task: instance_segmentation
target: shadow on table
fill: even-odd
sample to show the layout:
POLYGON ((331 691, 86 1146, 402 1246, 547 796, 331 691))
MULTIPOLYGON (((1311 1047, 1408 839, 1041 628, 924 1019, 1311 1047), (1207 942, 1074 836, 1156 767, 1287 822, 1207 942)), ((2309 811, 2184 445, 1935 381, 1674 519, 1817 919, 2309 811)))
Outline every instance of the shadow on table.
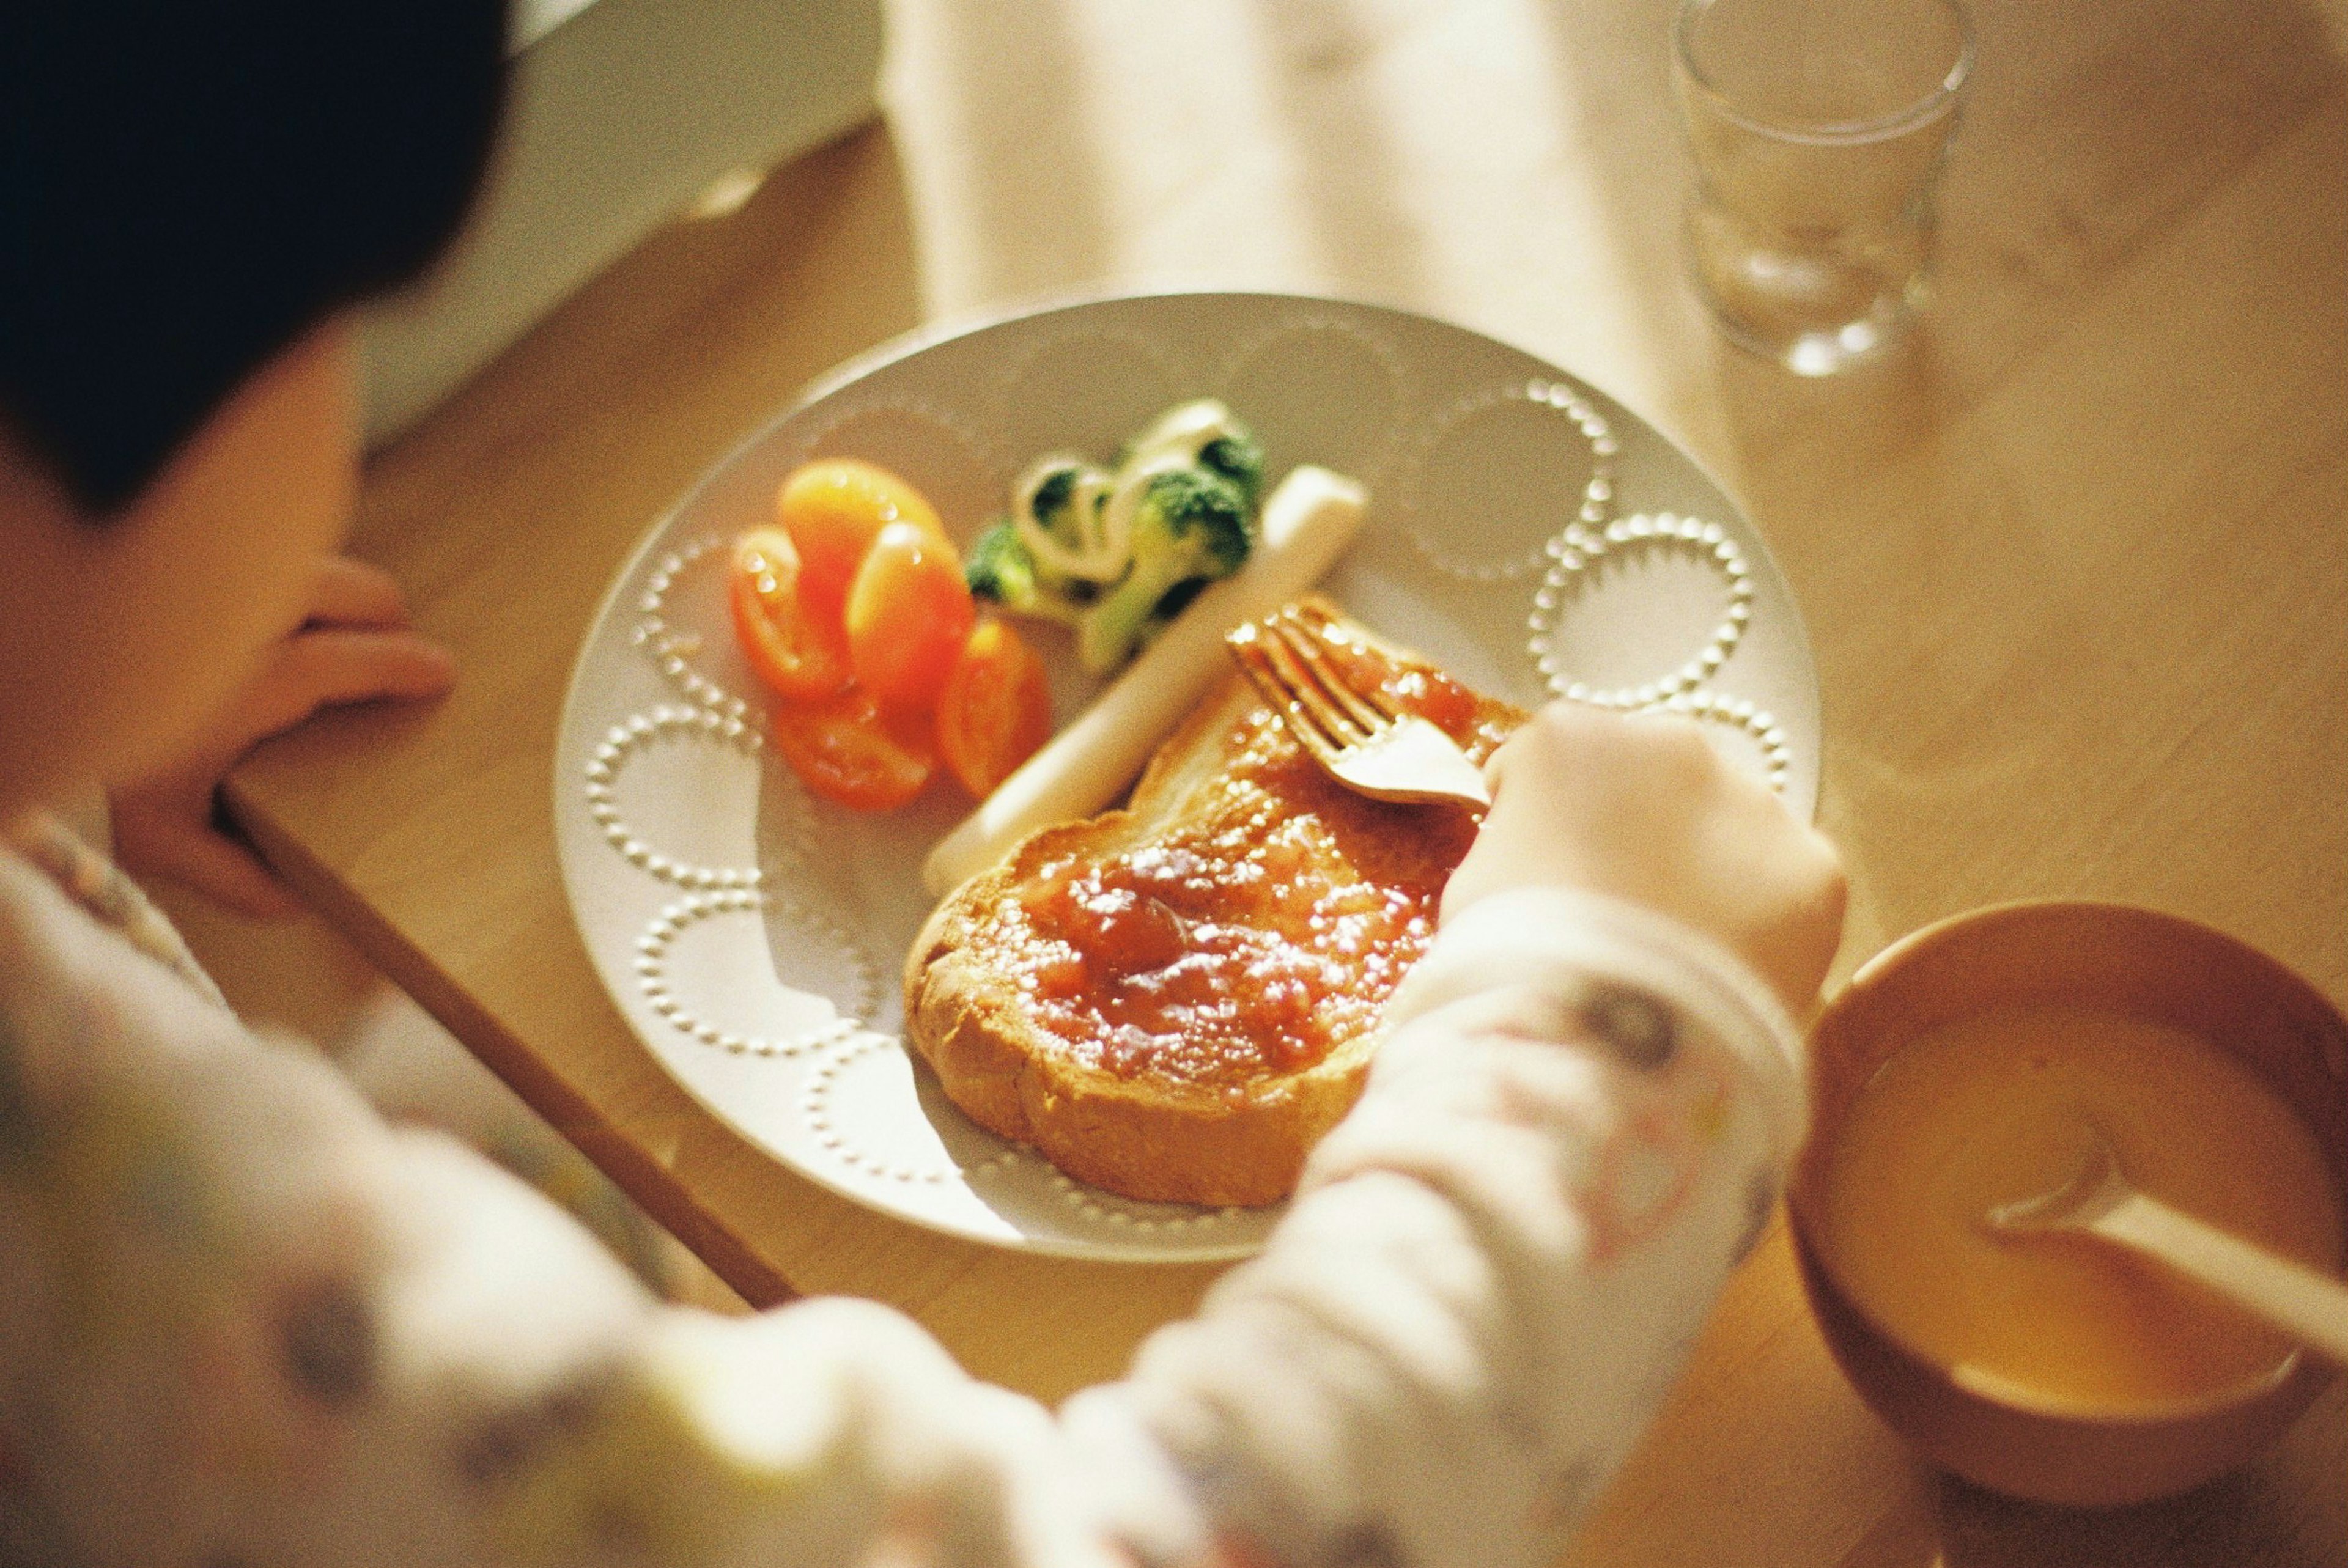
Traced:
POLYGON ((1589 166, 1604 173, 1609 242, 1621 261, 1616 275, 1643 283, 1616 301, 1635 312, 1639 334, 1655 355, 1675 364, 1696 362, 1704 324, 1689 302, 1681 247, 1682 214, 1693 179, 1672 85, 1669 36, 1677 0, 1531 0, 1534 16, 1550 54, 1569 119, 1567 133, 1589 166), (1620 156, 1620 149, 1663 149, 1659 159, 1633 161, 1620 156))
MULTIPOLYGON (((1430 286, 1429 238, 1404 199, 1399 132, 1379 94, 1381 53, 1415 18, 1343 0, 1251 0, 1184 26, 1140 15, 1125 19, 1112 38, 1101 8, 1069 0, 901 0, 891 12, 899 64, 892 76, 923 185, 922 207, 942 215, 928 282, 949 309, 1053 297, 1156 276, 1162 269, 1247 282, 1248 266, 1184 240, 1121 251, 1119 242, 1150 231, 1134 205, 1168 197, 1153 181, 1173 181, 1175 201, 1198 202, 1195 187, 1215 188, 1225 173, 1210 157, 1274 159, 1296 169, 1292 219, 1308 272, 1339 293, 1399 302, 1423 298, 1430 286), (1143 42, 1204 39, 1244 50, 1241 59, 1148 57, 1143 42), (1192 142, 1185 156, 1166 157, 1151 138, 1192 142)), ((1237 197, 1199 207, 1236 231, 1263 219, 1237 197)), ((1234 247, 1245 257, 1257 234, 1234 247)))
MULTIPOLYGON (((1903 513, 1882 519, 1902 548, 1932 537, 1931 506, 1976 522, 1995 503, 1993 474, 1949 459, 1948 445, 1980 448, 2038 488, 2066 467, 2085 481, 2130 472, 2142 482, 2125 501, 2083 492, 2082 503, 2144 511, 2169 492, 2159 474, 2187 395, 2250 399, 2241 342, 2291 335, 2260 324, 2290 311, 2292 333, 2302 336, 2310 315, 2338 324, 2339 311, 2299 312, 2341 245, 2348 159, 2298 181, 2311 215, 2303 220, 2224 206, 2243 172, 2338 111, 2345 70, 2324 15, 2299 0, 2250 0, 2227 6, 2167 0, 2118 8, 2037 5, 2030 0, 1971 0, 1982 56, 1942 188, 1934 304, 1904 354, 1834 379, 1807 382, 1715 341, 1714 378, 1749 504, 1791 553, 1820 562, 1858 545, 1850 498, 1920 455, 1959 479, 1939 496, 1902 494, 1903 513), (2004 441, 2007 407, 2027 407, 2034 427, 2004 441)), ((1651 194, 1625 192, 1646 247, 1659 231, 1651 194)), ((2062 546, 2020 527, 1994 536, 2021 548, 2062 546)))
MULTIPOLYGON (((2199 213, 2203 200, 2307 125, 2347 80, 2348 0, 2252 0, 2215 7, 2201 0, 2154 0, 2122 7, 2046 6, 2034 0, 1967 0, 1980 40, 1980 61, 1941 190, 1937 298, 1921 341, 1893 362, 1823 382, 1796 378, 1713 339, 1681 363, 1709 364, 1729 449, 1704 455, 1725 467, 1774 538, 1796 552, 1848 542, 1805 532, 1814 503, 1953 429, 2051 338, 2081 329, 2164 236, 2199 213)), ((1671 94, 1667 43, 1673 0, 1538 0, 1562 89, 1605 181, 1610 243, 1642 285, 1630 303, 1662 354, 1684 345, 1693 318, 1679 234, 1689 175, 1671 94), (1668 160, 1643 162, 1601 155, 1612 145, 1673 149, 1668 160)), ((2202 281, 2209 301, 2259 306, 2262 258, 2210 248, 2235 269, 2202 281)), ((2103 409, 2092 396, 2071 405, 2082 446, 2093 449, 2103 409)), ((2310 216, 2339 231, 2341 208, 2310 216)), ((2114 364, 2116 375, 2152 367, 2114 364)))
POLYGON ((1940 1543, 1935 1556, 1916 1564, 1918 1568, 2032 1568, 2057 1563, 2067 1568, 2246 1568, 2250 1563, 2291 1568, 2335 1563, 2341 1520, 2335 1472, 2331 1519, 2325 1520, 2320 1489, 2291 1495, 2279 1491, 2260 1468, 2230 1475, 2179 1497, 2116 1510, 2069 1510, 2020 1503, 1952 1481, 1941 1484, 1938 1507, 1940 1543))
POLYGON ((2348 1471, 2348 1433, 2340 1418, 2348 1402, 2348 1385, 2338 1385, 2265 1456, 2246 1468, 2182 1495, 2131 1506, 2104 1509, 2065 1508, 2015 1501, 1946 1476, 1919 1475, 1921 1485, 1892 1501, 1861 1540, 1831 1560, 1834 1568, 2336 1568, 2348 1531, 2348 1493, 2338 1482, 2348 1471))

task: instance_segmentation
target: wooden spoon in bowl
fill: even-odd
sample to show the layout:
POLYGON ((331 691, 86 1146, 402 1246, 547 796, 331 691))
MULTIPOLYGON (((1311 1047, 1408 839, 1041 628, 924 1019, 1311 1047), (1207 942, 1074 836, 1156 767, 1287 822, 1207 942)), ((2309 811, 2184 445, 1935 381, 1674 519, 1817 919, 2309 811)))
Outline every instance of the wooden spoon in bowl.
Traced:
POLYGON ((1991 1209, 1983 1219, 1991 1229, 2015 1236, 2062 1232, 2090 1235, 2152 1257, 2204 1285, 2344 1367, 2348 1367, 2348 1285, 2230 1235, 2134 1188, 2122 1172, 2108 1143, 2099 1131, 2088 1125, 2086 1155, 2074 1175, 2045 1192, 1991 1209))

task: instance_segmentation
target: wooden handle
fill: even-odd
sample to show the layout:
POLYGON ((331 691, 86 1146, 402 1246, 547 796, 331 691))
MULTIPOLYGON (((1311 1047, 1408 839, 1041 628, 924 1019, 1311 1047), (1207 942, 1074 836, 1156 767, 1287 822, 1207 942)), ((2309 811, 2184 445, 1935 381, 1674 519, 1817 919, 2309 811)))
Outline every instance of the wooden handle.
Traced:
POLYGON ((2296 1337, 2338 1364, 2348 1367, 2348 1284, 2273 1254, 2140 1194, 2133 1194, 2086 1228, 2154 1255, 2296 1337))

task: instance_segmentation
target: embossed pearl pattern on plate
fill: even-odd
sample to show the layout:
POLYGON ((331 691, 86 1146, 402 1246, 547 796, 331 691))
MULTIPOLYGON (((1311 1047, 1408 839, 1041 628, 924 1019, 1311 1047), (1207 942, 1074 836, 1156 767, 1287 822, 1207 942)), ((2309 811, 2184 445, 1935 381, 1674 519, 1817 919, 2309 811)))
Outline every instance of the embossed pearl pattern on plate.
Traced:
POLYGON ((1662 711, 1684 714, 1701 721, 1734 728, 1749 737, 1759 750, 1766 779, 1772 788, 1782 794, 1787 789, 1794 757, 1789 738, 1778 718, 1748 699, 1729 697, 1715 692, 1697 691, 1676 694, 1658 705, 1662 711))
MULTIPOLYGON (((1424 649, 1471 682, 1526 706, 1578 680, 1735 730, 1800 809, 1815 781, 1816 700, 1798 620, 1761 543, 1723 493, 1655 432, 1597 391, 1518 351, 1417 317, 1333 301, 1176 294, 1077 306, 866 356, 735 449, 654 528, 621 576, 582 648, 558 739, 555 824, 569 904, 602 981, 647 1052, 705 1108, 789 1168, 853 1202, 983 1243, 1089 1258, 1201 1260, 1241 1257, 1262 1245, 1279 1210, 1203 1210, 1136 1203, 1090 1189, 967 1122, 894 1038, 898 963, 930 909, 917 878, 922 851, 966 809, 941 789, 883 818, 850 814, 809 796, 764 742, 767 704, 734 643, 726 589, 733 537, 772 518, 776 487, 807 457, 850 456, 898 469, 966 540, 998 510, 1015 470, 1051 447, 1107 451, 1172 400, 1217 394, 1280 438, 1276 462, 1356 463, 1373 490, 1368 525, 1323 587, 1381 631, 1424 649), (1720 538, 1608 537, 1621 518, 1715 520, 1720 538), (1488 458, 1508 477, 1501 491, 1461 489, 1488 458), (1575 541, 1591 542, 1577 571, 1556 571, 1575 541), (1749 612, 1725 621, 1713 585, 1749 612), (1431 453, 1439 487, 1414 488, 1431 453), (1603 678, 1570 667, 1588 651, 1603 678)), ((1046 627, 1037 632, 1064 720, 1094 691, 1046 627)))
POLYGON ((664 677, 689 701, 736 723, 750 726, 755 739, 765 720, 747 701, 722 689, 692 666, 689 658, 701 651, 702 634, 674 630, 666 617, 667 601, 678 577, 714 553, 724 563, 723 540, 704 538, 662 558, 649 575, 638 601, 640 618, 631 634, 631 641, 646 654, 664 677))
POLYGON ((1411 373, 1389 343, 1335 316, 1313 316, 1282 323, 1241 343, 1216 374, 1214 383, 1225 404, 1251 423, 1264 444, 1268 466, 1276 471, 1293 461, 1308 461, 1346 474, 1377 491, 1405 434, 1399 415, 1411 397, 1411 373), (1267 400, 1257 390, 1264 384, 1299 386, 1309 395, 1294 401, 1267 400))
POLYGON ((999 506, 1013 472, 1012 462, 983 432, 958 414, 931 399, 902 395, 890 397, 846 396, 797 433, 786 466, 791 469, 812 459, 844 457, 873 463, 907 481, 946 517, 975 516, 999 506))
POLYGON ((830 1102, 836 1078, 860 1058, 877 1050, 902 1049, 894 1039, 861 1030, 851 1024, 841 1031, 835 1045, 809 1071, 798 1103, 819 1144, 844 1164, 894 1183, 941 1183, 955 1173, 949 1167, 894 1163, 876 1155, 834 1123, 830 1102))
POLYGON ((624 820, 614 797, 618 776, 630 759, 656 739, 681 736, 717 742, 754 757, 763 749, 763 738, 741 719, 705 709, 678 708, 662 705, 612 726, 583 769, 588 812, 613 849, 636 868, 679 886, 701 888, 755 887, 762 878, 757 867, 717 867, 689 865, 662 853, 636 835, 624 820))
MULTIPOLYGON (((1553 528, 1557 507, 1573 506, 1572 520, 1580 526, 1601 527, 1612 514, 1614 493, 1614 465, 1621 445, 1604 417, 1577 391, 1556 380, 1538 379, 1471 396, 1437 421, 1418 444, 1414 464, 1416 493, 1409 497, 1413 511, 1422 514, 1450 497, 1427 494, 1441 484, 1434 470, 1441 444, 1471 427, 1477 420, 1515 408, 1553 414, 1548 429, 1574 440, 1590 470, 1574 500, 1542 498, 1540 505, 1553 528)), ((1429 564, 1447 574, 1472 582, 1493 583, 1518 579, 1540 568, 1544 555, 1539 547, 1478 557, 1448 548, 1436 539, 1423 518, 1410 528, 1410 541, 1429 564)))
POLYGON ((1138 1204, 1081 1184, 1057 1171, 1051 1172, 1051 1184, 1061 1203, 1088 1221, 1132 1230, 1136 1235, 1170 1234, 1204 1231, 1237 1218, 1249 1212, 1235 1208, 1207 1209, 1169 1204, 1138 1204))
POLYGON ((1784 791, 1791 761, 1784 731, 1774 717, 1747 700, 1721 697, 1704 687, 1734 654, 1750 622, 1756 589, 1744 552, 1721 525, 1666 512, 1656 516, 1636 515, 1594 529, 1581 524, 1569 526, 1544 547, 1551 562, 1537 592, 1528 621, 1529 651, 1548 689, 1555 696, 1615 710, 1664 710, 1739 729, 1750 736, 1762 752, 1764 768, 1772 788, 1784 791), (1560 617, 1589 586, 1600 564, 1640 551, 1666 551, 1694 557, 1718 571, 1726 585, 1727 604, 1720 620, 1702 648, 1672 673, 1653 682, 1635 687, 1595 688, 1573 678, 1562 667, 1552 643, 1560 617))
POLYGON ((1742 551, 1718 525, 1666 513, 1658 517, 1636 516, 1593 529, 1579 524, 1569 527, 1544 547, 1551 563, 1536 595, 1528 624, 1536 665, 1553 693, 1601 707, 1640 708, 1697 687, 1715 674, 1734 651, 1750 619, 1754 585, 1742 551), (1695 557, 1716 569, 1726 581, 1728 602, 1725 613, 1702 649, 1673 672, 1657 682, 1636 688, 1592 690, 1561 671, 1551 643, 1558 619, 1570 599, 1586 590, 1598 564, 1642 550, 1673 551, 1695 557))
MULTIPOLYGON (((879 1001, 879 976, 844 931, 839 931, 858 974, 855 1016, 779 1040, 723 1031, 705 1020, 673 994, 668 973, 669 948, 689 926, 721 915, 762 911, 772 902, 767 895, 739 886, 723 892, 690 896, 663 908, 637 941, 634 968, 648 1008, 679 1031, 730 1054, 793 1058, 842 1031, 862 1029, 859 1019, 876 1010, 879 1001)), ((796 911, 819 928, 830 922, 802 909, 796 911)))
POLYGON ((1147 335, 1089 325, 1037 334, 1006 360, 989 391, 985 425, 994 434, 992 447, 1005 463, 1004 487, 1033 461, 1049 452, 1068 451, 1106 465, 1119 444, 1182 396, 1183 379, 1162 345, 1147 335))

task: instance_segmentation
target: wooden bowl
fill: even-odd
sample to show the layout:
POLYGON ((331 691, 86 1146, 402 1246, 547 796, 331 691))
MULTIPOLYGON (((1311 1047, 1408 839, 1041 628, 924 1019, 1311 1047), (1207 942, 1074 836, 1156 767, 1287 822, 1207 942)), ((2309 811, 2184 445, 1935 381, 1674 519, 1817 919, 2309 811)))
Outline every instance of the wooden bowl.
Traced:
POLYGON ((2272 959, 2211 927, 2150 910, 2107 904, 2047 901, 1997 906, 1952 917, 1905 938, 1870 959, 1826 1009, 1812 1035, 1813 1132, 1787 1194, 1799 1268, 1828 1347, 1868 1404, 1928 1459, 1974 1483, 2014 1496, 2065 1505, 2117 1505, 2177 1493, 2237 1467, 2281 1433, 2329 1383, 2330 1368, 2303 1351, 2278 1377, 2149 1413, 1991 1398, 1963 1386, 1867 1317, 1838 1287, 1818 1247, 1829 1158, 1859 1091, 1890 1056, 1924 1031, 2000 1007, 2065 1004, 2106 1009, 2179 1028, 2232 1052, 2292 1106, 2317 1134, 2343 1193, 2348 1193, 2348 1024, 2315 989, 2272 959))

